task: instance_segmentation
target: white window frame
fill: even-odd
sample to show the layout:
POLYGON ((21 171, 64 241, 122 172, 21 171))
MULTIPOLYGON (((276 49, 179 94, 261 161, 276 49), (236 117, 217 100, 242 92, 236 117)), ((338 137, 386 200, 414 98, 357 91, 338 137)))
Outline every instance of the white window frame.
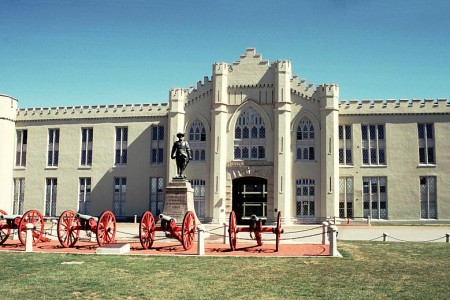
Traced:
POLYGON ((164 204, 164 178, 162 177, 150 177, 149 180, 149 210, 156 216, 157 216, 163 212, 164 204))
POLYGON ((296 214, 298 218, 308 218, 315 217, 316 213, 316 196, 317 188, 316 190, 315 180, 311 179, 303 179, 296 179, 296 214))
POLYGON ((79 191, 78 212, 82 214, 90 215, 91 199, 91 178, 89 177, 80 177, 79 180, 79 191))
POLYGON ((431 219, 435 220, 438 218, 437 205, 437 177, 433 176, 420 176, 419 180, 420 188, 419 190, 420 194, 420 208, 421 206, 420 217, 422 219, 431 219))
POLYGON ((165 130, 164 126, 157 125, 153 125, 152 127, 151 125, 151 143, 150 160, 150 164, 153 165, 160 165, 164 164, 164 151, 165 139, 164 141, 165 133, 164 129, 165 130))
POLYGON ((434 130, 434 123, 418 123, 418 131, 419 153, 419 164, 424 165, 435 165, 436 163, 435 147, 434 130), (421 151, 423 151, 424 161, 421 161, 421 151), (420 127, 423 126, 423 137, 421 137, 421 132, 420 127))
POLYGON ((238 161, 249 160, 247 161, 262 160, 266 160, 266 128, 263 119, 255 109, 249 107, 240 114, 235 124, 234 137, 234 160, 238 161))
POLYGON ((314 126, 312 122, 309 118, 305 116, 298 123, 296 133, 296 161, 316 161, 315 140, 315 135, 316 135, 314 126))
POLYGON ((339 218, 354 218, 354 206, 353 177, 339 177, 339 218))
POLYGON ((194 191, 193 195, 194 201, 194 206, 197 217, 201 220, 204 220, 205 216, 206 204, 206 184, 204 180, 196 179, 192 179, 194 180, 190 180, 191 185, 194 191))
POLYGON ((381 219, 388 220, 388 208, 387 187, 388 189, 387 181, 387 177, 380 176, 382 177, 363 177, 363 218, 381 219))
POLYGON ((192 162, 204 162, 206 159, 206 129, 204 125, 200 120, 196 119, 191 125, 189 129, 188 135, 188 139, 189 143, 192 153, 192 162))
POLYGON ((127 178, 125 177, 114 177, 113 188, 113 204, 112 206, 114 215, 117 216, 125 216, 126 203, 127 185, 127 178))
POLYGON ((119 127, 115 127, 115 155, 114 162, 115 166, 125 166, 127 165, 127 161, 128 135, 128 127, 124 126, 117 126, 119 127))
POLYGON ((48 141, 47 162, 47 166, 50 167, 58 167, 59 159, 59 148, 60 132, 59 128, 50 128, 52 129, 48 129, 48 141))
POLYGON ((338 129, 339 145, 339 164, 342 165, 351 165, 353 164, 352 141, 352 129, 351 125, 341 124, 343 125, 339 125, 338 129))
POLYGON ((45 207, 45 216, 48 217, 56 217, 57 194, 57 178, 45 178, 46 182, 45 207))
POLYGON ((87 128, 81 128, 81 139, 80 162, 80 166, 87 167, 91 167, 92 165, 93 149, 93 129, 94 128, 91 127, 87 128))
POLYGON ((25 196, 24 198, 25 186, 25 178, 14 178, 14 188, 13 209, 13 214, 22 215, 24 212, 24 202, 25 196))
POLYGON ((386 129, 384 124, 361 124, 362 154, 362 165, 367 166, 385 166, 387 161, 386 148, 386 129), (364 161, 364 152, 367 151, 367 162, 364 161), (382 138, 380 138, 380 128, 383 128, 383 133, 382 138), (364 127, 366 127, 366 139, 364 139, 364 127), (372 127, 374 134, 372 137, 372 127), (373 160, 373 154, 376 157, 373 160))
POLYGON ((18 167, 26 167, 26 156, 27 148, 28 130, 26 129, 18 129, 20 130, 16 130, 16 159, 15 166, 18 167))

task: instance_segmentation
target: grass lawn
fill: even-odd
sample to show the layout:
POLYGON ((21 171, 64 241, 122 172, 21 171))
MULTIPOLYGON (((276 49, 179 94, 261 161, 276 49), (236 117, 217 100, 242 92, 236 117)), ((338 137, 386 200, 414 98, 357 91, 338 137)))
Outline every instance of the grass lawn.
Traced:
POLYGON ((301 298, 346 299, 359 299, 363 298, 376 299, 448 299, 450 295, 450 244, 442 243, 346 242, 341 241, 338 248, 344 258, 302 258, 248 257, 244 258, 228 257, 110 256, 61 254, 17 253, 0 252, 0 299, 187 299, 297 299, 301 298))

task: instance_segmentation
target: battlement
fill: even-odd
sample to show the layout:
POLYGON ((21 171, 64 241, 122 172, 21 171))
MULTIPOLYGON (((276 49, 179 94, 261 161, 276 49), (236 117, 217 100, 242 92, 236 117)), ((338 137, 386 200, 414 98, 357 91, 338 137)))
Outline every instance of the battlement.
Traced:
POLYGON ((273 66, 274 70, 280 73, 291 73, 292 67, 291 61, 287 60, 278 60, 273 63, 272 64, 272 68, 273 66))
POLYGON ((240 55, 240 60, 238 61, 233 62, 233 66, 237 66, 241 64, 245 64, 250 63, 262 65, 269 66, 269 61, 267 60, 263 60, 261 54, 257 54, 255 48, 247 48, 245 54, 240 55))
POLYGON ((339 113, 344 115, 347 114, 412 114, 435 113, 443 113, 450 114, 450 99, 439 98, 437 99, 378 99, 370 100, 372 99, 354 100, 356 99, 348 100, 339 100, 339 113))
POLYGON ((291 86, 291 92, 296 95, 297 95, 306 99, 312 99, 314 91, 315 91, 314 84, 315 83, 306 83, 306 79, 302 78, 299 81, 298 75, 294 74, 293 74, 291 80, 290 78, 291 86))
POLYGON ((23 108, 17 109, 17 120, 19 121, 47 119, 72 119, 95 118, 124 117, 153 116, 163 116, 167 114, 168 108, 168 103, 152 104, 128 104, 80 106, 60 107, 49 107, 27 108, 23 108))
POLYGON ((213 64, 213 76, 215 75, 219 76, 222 75, 226 75, 230 72, 232 72, 232 68, 231 67, 228 63, 222 62, 217 62, 213 64))

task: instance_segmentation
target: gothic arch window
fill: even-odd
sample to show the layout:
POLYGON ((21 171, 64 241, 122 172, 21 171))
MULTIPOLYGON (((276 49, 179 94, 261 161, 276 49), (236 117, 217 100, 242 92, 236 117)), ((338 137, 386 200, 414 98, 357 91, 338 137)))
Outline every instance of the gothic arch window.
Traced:
POLYGON ((303 117, 299 122, 297 127, 296 136, 296 157, 297 161, 315 161, 315 131, 314 127, 312 123, 308 117, 303 117))
POLYGON ((192 153, 192 160, 200 162, 206 160, 206 130, 203 124, 200 120, 196 119, 191 125, 189 129, 188 136, 188 140, 192 153))
POLYGON ((234 160, 265 160, 265 153, 266 143, 265 139, 266 135, 266 131, 264 122, 259 114, 252 108, 247 108, 242 112, 238 118, 235 126, 234 147, 234 160))

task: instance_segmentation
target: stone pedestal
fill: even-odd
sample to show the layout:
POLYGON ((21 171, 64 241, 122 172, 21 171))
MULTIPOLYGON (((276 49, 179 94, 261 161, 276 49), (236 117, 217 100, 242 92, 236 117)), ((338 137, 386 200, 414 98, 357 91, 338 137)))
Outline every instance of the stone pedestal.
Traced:
POLYGON ((173 178, 166 188, 166 196, 165 198, 163 214, 171 217, 177 220, 177 223, 180 224, 183 222, 183 218, 187 211, 191 211, 194 213, 197 225, 200 224, 195 212, 193 194, 193 189, 188 181, 184 179, 173 178))

